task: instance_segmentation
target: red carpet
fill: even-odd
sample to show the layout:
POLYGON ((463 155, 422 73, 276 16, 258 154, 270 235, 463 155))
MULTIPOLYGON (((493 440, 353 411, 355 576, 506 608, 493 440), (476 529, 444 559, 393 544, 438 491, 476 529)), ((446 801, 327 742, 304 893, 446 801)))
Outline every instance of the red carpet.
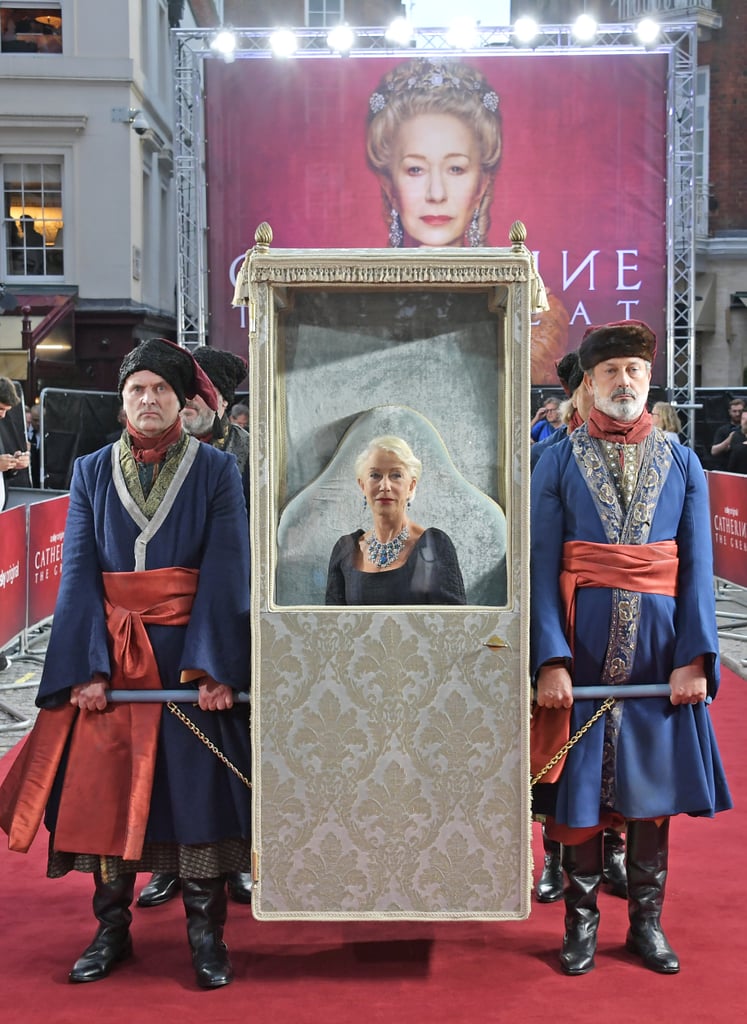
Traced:
MULTIPOLYGON (((269 1022, 273 1024, 421 1024, 481 1024, 485 1022, 538 1022, 678 1024, 728 1024, 744 1019, 744 899, 741 880, 747 837, 747 766, 743 755, 742 712, 747 683, 725 670, 721 693, 712 712, 736 807, 712 821, 679 818, 672 821, 672 852, 664 925, 683 965, 680 975, 665 977, 646 970, 624 951, 626 904, 603 894, 597 969, 582 978, 567 978, 558 971, 557 954, 562 935, 562 905, 534 906, 530 920, 505 924, 421 924, 257 923, 248 908, 231 905, 227 936, 237 977, 233 986, 207 993, 194 987, 180 900, 162 908, 134 911, 135 958, 102 982, 78 986, 67 984, 67 971, 96 930, 90 909, 90 877, 76 875, 53 881, 44 878, 45 836, 40 836, 28 856, 9 853, 3 841, 0 857, 0 1019, 6 1024, 131 1024, 269 1022)), ((0 761, 3 776, 10 757, 0 761)))

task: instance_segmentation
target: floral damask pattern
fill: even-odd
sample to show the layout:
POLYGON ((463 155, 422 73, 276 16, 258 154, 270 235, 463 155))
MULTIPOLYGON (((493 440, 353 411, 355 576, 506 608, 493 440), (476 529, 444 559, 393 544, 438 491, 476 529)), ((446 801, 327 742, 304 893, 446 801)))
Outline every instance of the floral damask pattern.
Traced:
POLYGON ((515 386, 518 379, 528 381, 529 255, 526 249, 502 260, 499 253, 472 262, 460 256, 426 269, 413 265, 412 253, 399 264, 386 259, 376 266, 377 280, 429 280, 452 286, 491 280, 509 288, 505 331, 513 339, 500 400, 506 412, 509 520, 513 558, 508 565, 508 604, 501 608, 381 608, 361 609, 279 606, 272 604, 277 555, 273 546, 282 490, 272 468, 282 461, 282 422, 277 423, 283 381, 277 380, 279 333, 272 311, 285 301, 288 282, 370 285, 372 267, 326 261, 319 271, 291 253, 277 269, 268 255, 258 254, 251 288, 257 327, 251 339, 253 415, 252 571, 254 837, 257 879, 252 909, 259 919, 518 919, 528 916, 531 880, 528 739, 529 712, 527 602, 527 452, 521 417, 528 418, 528 393, 515 386))

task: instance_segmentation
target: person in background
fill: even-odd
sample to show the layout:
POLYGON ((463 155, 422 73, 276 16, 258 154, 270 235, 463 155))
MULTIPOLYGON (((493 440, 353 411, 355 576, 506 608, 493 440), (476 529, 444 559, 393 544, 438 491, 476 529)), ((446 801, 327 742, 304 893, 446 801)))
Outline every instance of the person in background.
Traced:
POLYGON ((35 403, 28 411, 27 435, 29 448, 30 462, 30 475, 32 487, 37 488, 41 487, 41 446, 42 442, 41 427, 41 406, 35 403))
POLYGON ((677 413, 673 406, 669 402, 659 401, 654 404, 651 413, 653 424, 664 432, 665 436, 674 443, 680 443, 680 433, 682 426, 677 413))
POLYGON ((560 399, 550 396, 538 409, 530 422, 530 438, 531 444, 536 444, 544 440, 561 427, 562 423, 560 415, 560 399))
POLYGON ((239 426, 243 429, 248 431, 250 412, 249 407, 243 403, 236 403, 230 408, 229 417, 230 422, 239 426))
POLYGON ((225 873, 251 868, 251 795, 247 776, 251 761, 247 716, 234 695, 249 688, 249 542, 241 483, 233 458, 186 435, 178 412, 188 396, 199 394, 212 409, 218 404, 214 389, 187 350, 162 339, 148 339, 123 358, 118 388, 127 414, 127 428, 118 441, 76 460, 72 479, 60 587, 37 700, 40 711, 30 735, 0 788, 0 826, 8 833, 11 850, 27 851, 43 816, 50 835, 47 875, 56 878, 74 870, 92 873, 97 933, 70 970, 70 983, 90 983, 106 978, 114 967, 133 956, 131 905, 137 871, 163 870, 179 874, 195 978, 199 987, 212 990, 232 982, 233 971, 223 937, 227 908, 225 873), (110 701, 117 690, 181 690, 190 697, 184 705, 110 701))
POLYGON ((669 817, 679 814, 710 817, 732 805, 706 701, 716 695, 719 681, 711 538, 705 476, 696 455, 686 445, 673 445, 654 428, 646 408, 656 344, 654 333, 642 322, 630 320, 589 328, 579 349, 579 359, 594 403, 586 423, 573 432, 567 444, 553 445, 540 459, 531 480, 531 564, 530 665, 539 707, 571 710, 570 735, 583 728, 602 702, 581 697, 584 686, 668 683, 669 697, 648 696, 615 701, 568 752, 558 781, 533 787, 534 812, 546 815, 547 836, 561 842, 565 877, 565 931, 560 956, 561 969, 568 975, 582 975, 594 968, 599 920, 597 897, 603 878, 603 831, 607 825, 625 825, 629 925, 625 946, 651 970, 665 975, 678 972, 681 964, 660 925, 668 871, 669 817))
POLYGON ((729 421, 715 430, 711 451, 714 470, 727 471, 730 454, 730 443, 733 433, 740 429, 741 415, 745 407, 744 399, 736 397, 729 402, 728 411, 729 421))
MULTIPOLYGON (((13 451, 3 451, 4 441, 0 437, 0 512, 4 508, 7 501, 7 490, 10 483, 16 476, 17 472, 27 470, 29 466, 29 453, 27 449, 22 450, 13 445, 13 451)), ((0 419, 5 420, 7 413, 21 403, 14 384, 9 378, 0 376, 0 419)), ((3 436, 13 440, 11 434, 3 431, 3 436)))
POLYGON ((729 450, 726 471, 739 474, 747 474, 747 409, 743 408, 740 417, 740 426, 729 435, 729 450))
MULTIPOLYGON (((213 410, 199 394, 189 397, 180 413, 184 430, 201 441, 230 453, 235 457, 245 490, 245 498, 248 503, 248 480, 247 463, 249 451, 249 435, 238 425, 229 423, 225 413, 234 396, 235 389, 246 376, 246 363, 236 355, 200 345, 191 353, 208 377, 218 393, 217 410, 213 410)), ((176 872, 159 871, 154 873, 138 895, 137 906, 147 908, 159 906, 171 900, 178 893, 181 882, 176 872)), ((252 877, 250 871, 233 871, 227 877, 228 893, 235 902, 251 904, 252 877)))

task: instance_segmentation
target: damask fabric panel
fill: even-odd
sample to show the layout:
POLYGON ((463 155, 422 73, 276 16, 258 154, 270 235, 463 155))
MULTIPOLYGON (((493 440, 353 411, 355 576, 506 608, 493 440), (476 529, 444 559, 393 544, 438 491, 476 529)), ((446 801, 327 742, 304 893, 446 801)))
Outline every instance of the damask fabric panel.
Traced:
POLYGON ((528 452, 531 255, 527 249, 440 252, 267 250, 263 241, 250 256, 246 285, 250 316, 252 472, 253 812, 254 875, 253 912, 259 920, 502 920, 528 917, 531 887, 528 638, 528 452), (455 547, 467 590, 467 605, 323 606, 327 568, 337 538, 371 526, 354 473, 355 458, 373 438, 385 432, 405 438, 424 465, 409 517, 420 526, 445 531, 455 547))
MULTIPOLYGON (((417 615, 344 612, 334 616, 304 612, 262 616, 262 645, 273 668, 273 683, 262 688, 261 719, 254 723, 263 745, 255 753, 262 806, 255 843, 262 850, 255 913, 258 917, 474 919, 524 918, 528 915, 528 809, 519 780, 528 772, 518 741, 527 712, 519 693, 511 656, 482 645, 496 618, 476 611, 457 634, 448 624, 448 610, 417 615)), ((514 650, 519 649, 518 623, 503 639, 514 650)))

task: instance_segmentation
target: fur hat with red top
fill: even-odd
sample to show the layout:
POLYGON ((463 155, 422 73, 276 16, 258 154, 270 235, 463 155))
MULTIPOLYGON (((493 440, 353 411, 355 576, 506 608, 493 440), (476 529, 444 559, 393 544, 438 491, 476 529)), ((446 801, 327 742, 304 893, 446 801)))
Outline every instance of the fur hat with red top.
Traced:
POLYGON ((656 336, 648 325, 639 320, 625 320, 587 328, 578 351, 579 362, 584 372, 588 372, 600 362, 610 359, 622 357, 637 357, 653 363, 656 350, 656 336))

